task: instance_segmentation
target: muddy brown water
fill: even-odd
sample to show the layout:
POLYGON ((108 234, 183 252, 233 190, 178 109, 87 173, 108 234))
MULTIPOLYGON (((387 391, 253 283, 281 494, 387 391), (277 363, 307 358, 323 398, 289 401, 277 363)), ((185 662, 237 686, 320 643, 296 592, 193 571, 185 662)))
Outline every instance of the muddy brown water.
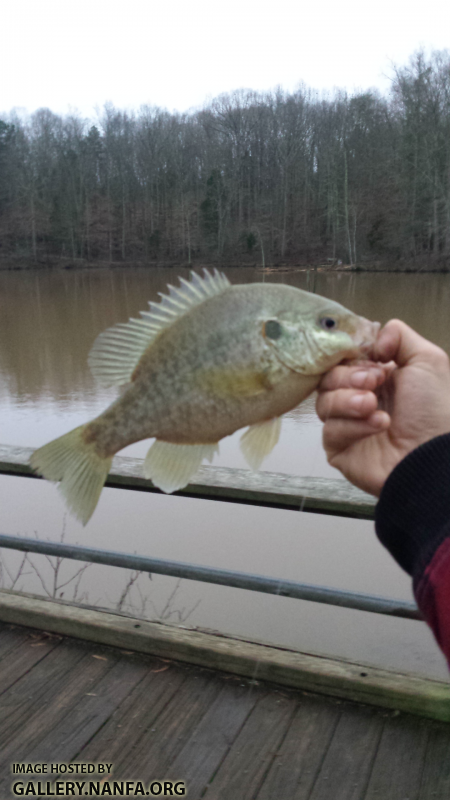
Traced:
MULTIPOLYGON (((104 490, 96 513, 85 529, 67 514, 55 487, 45 482, 1 476, 0 481, 0 530, 4 533, 66 541, 103 548, 251 572, 403 599, 411 599, 410 580, 378 543, 370 522, 110 489, 104 490)), ((0 443, 36 447, 97 415, 117 394, 98 387, 87 368, 87 354, 96 335, 110 325, 133 316, 180 274, 188 278, 187 270, 116 269, 110 270, 0 272, 0 443)), ((70 599, 204 629, 211 629, 297 649, 447 679, 447 667, 427 627, 421 623, 282 598, 160 576, 136 575, 124 570, 93 565, 80 574, 78 562, 64 562, 57 573, 43 556, 32 556, 22 568, 20 555, 3 549, 0 578, 3 586, 70 599)), ((399 316, 450 353, 450 275, 420 274, 317 273, 314 291, 340 302, 363 316, 383 322, 399 316)), ((311 400, 284 418, 281 441, 263 465, 269 471, 337 478, 341 475, 327 465, 321 445, 321 427, 311 400)), ((222 442, 215 465, 245 468, 236 434, 222 442)), ((264 280, 312 288, 312 276, 301 272, 266 276, 264 280)), ((225 270, 233 283, 263 280, 261 274, 251 269, 225 270)), ((143 457, 150 443, 141 441, 122 453, 143 457)))

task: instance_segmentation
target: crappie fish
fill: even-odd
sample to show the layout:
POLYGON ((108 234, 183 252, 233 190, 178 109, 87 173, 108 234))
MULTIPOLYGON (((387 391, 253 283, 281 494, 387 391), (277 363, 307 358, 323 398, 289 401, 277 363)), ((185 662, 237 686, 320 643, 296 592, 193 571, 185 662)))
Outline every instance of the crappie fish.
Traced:
POLYGON ((205 458, 211 462, 221 439, 246 426, 250 426, 241 439, 241 448, 249 466, 256 470, 278 441, 282 415, 296 406, 313 392, 323 374, 341 360, 361 356, 374 341, 380 325, 363 319, 337 303, 290 286, 258 283, 234 286, 217 270, 212 275, 205 270, 204 278, 192 272, 191 282, 180 278, 180 288, 173 287, 137 319, 109 328, 96 339, 88 359, 93 375, 105 386, 127 385, 124 393, 98 417, 33 452, 30 463, 34 471, 52 481, 60 481, 59 487, 71 512, 86 525, 95 508, 115 454, 132 442, 155 437, 144 463, 144 475, 163 491, 171 493, 187 485, 205 458))

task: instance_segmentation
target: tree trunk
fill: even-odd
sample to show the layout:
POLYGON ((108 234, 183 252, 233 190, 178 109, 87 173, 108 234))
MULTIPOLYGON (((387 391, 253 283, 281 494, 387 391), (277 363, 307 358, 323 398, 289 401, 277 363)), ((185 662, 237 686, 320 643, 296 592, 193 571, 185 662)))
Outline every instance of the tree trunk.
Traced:
POLYGON ((31 224, 31 236, 32 244, 33 260, 37 263, 37 250, 36 231, 35 210, 33 192, 32 188, 30 195, 31 224))
POLYGON ((439 232, 438 209, 438 201, 435 195, 433 202, 433 255, 437 256, 439 252, 439 232))
POLYGON ((344 149, 344 210, 345 222, 347 241, 349 260, 350 265, 353 266, 352 253, 352 249, 350 232, 349 221, 348 194, 348 179, 347 158, 345 148, 344 149))
POLYGON ((87 260, 89 263, 91 258, 90 239, 90 211, 88 199, 86 197, 86 210, 85 214, 86 228, 86 254, 87 260))
POLYGON ((123 189, 122 194, 122 243, 121 250, 122 260, 125 261, 125 255, 126 233, 126 214, 125 193, 123 189))
POLYGON ((285 179, 284 187, 283 202, 283 213, 282 232, 281 245, 280 249, 281 257, 284 258, 286 249, 286 237, 287 215, 287 180, 285 179))

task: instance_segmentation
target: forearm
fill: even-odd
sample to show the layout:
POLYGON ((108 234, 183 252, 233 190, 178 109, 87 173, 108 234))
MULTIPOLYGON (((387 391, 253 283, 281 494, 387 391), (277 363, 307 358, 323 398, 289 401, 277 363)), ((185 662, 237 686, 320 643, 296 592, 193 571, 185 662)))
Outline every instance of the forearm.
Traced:
POLYGON ((414 593, 422 614, 431 627, 441 648, 450 662, 450 434, 445 434, 422 445, 407 456, 393 471, 385 483, 376 511, 376 530, 379 538, 403 569, 412 576, 414 593))

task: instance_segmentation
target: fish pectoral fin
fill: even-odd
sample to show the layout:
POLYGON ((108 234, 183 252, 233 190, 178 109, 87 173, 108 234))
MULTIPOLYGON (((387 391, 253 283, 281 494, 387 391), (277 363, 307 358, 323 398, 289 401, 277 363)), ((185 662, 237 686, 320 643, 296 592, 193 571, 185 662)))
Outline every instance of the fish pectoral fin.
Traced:
POLYGON ((208 370, 198 375, 198 381, 203 388, 217 396, 222 397, 233 397, 237 398, 257 396, 267 391, 270 387, 265 373, 252 370, 243 370, 227 368, 216 369, 208 370))
POLYGON ((170 443, 156 440, 149 449, 144 464, 144 475, 165 493, 172 493, 186 486, 199 468, 203 460, 207 459, 211 464, 215 453, 219 451, 219 443, 211 444, 192 445, 170 443))
POLYGON ((279 439, 281 428, 281 418, 277 417, 272 419, 250 426, 241 438, 240 443, 241 450, 247 462, 251 469, 255 470, 259 469, 263 461, 271 452, 277 443, 279 439))

